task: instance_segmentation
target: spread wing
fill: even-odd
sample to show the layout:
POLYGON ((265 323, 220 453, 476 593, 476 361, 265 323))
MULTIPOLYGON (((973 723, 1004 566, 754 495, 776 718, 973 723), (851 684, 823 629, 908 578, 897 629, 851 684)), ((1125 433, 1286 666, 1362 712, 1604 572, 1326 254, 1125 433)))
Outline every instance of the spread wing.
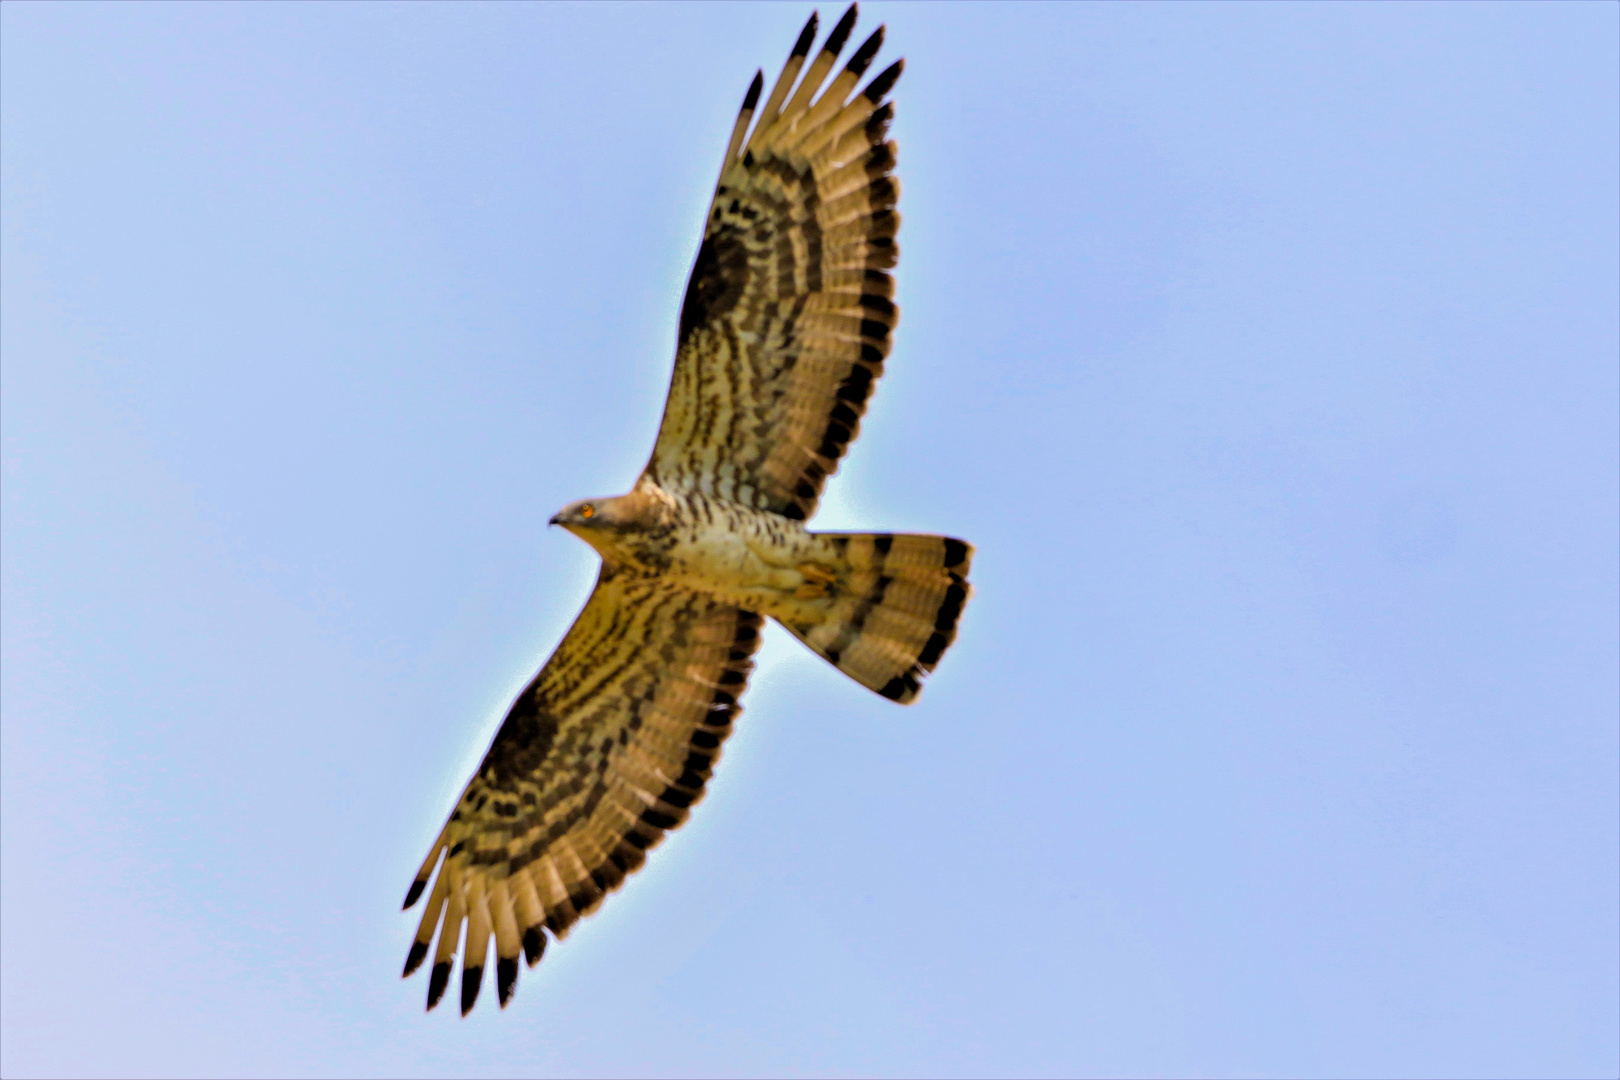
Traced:
POLYGON ((468 925, 460 997, 464 1015, 478 996, 490 936, 496 939, 498 991, 503 1008, 515 987, 520 950, 534 966, 545 948, 545 930, 560 938, 644 861, 646 851, 685 819, 689 807, 698 800, 734 718, 757 644, 761 617, 651 579, 604 569, 587 604, 549 661, 517 699, 409 889, 407 909, 421 896, 437 864, 438 873, 405 966, 406 977, 421 965, 438 930, 427 1008, 435 1007, 447 986, 464 924, 468 925))
POLYGON ((892 299, 898 223, 894 144, 885 140, 894 107, 882 101, 903 69, 899 60, 871 81, 863 93, 851 95, 883 40, 880 26, 814 102, 854 24, 856 9, 852 4, 788 98, 814 38, 817 18, 812 15, 747 140, 762 84, 757 73, 733 132, 683 305, 675 367, 666 409, 647 473, 660 486, 687 488, 801 520, 813 513, 823 485, 854 438, 874 382, 880 376, 898 314, 892 299))

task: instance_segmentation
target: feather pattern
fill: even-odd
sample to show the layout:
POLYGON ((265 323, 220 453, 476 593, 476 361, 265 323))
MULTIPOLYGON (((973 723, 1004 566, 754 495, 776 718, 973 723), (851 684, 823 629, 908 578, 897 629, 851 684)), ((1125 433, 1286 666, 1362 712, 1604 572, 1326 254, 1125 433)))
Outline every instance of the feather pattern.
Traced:
POLYGON ((739 707, 737 701, 751 669, 762 618, 651 578, 618 573, 606 565, 586 606, 548 663, 517 699, 411 887, 406 907, 422 894, 435 867, 439 872, 406 966, 406 976, 421 964, 438 934, 428 1008, 434 1007, 444 990, 467 923, 461 1003, 464 1014, 476 1000, 491 931, 496 937, 503 1007, 511 997, 520 942, 532 965, 543 951, 543 933, 560 938, 638 866, 667 830, 679 825, 700 797, 739 707))
POLYGON ((881 371, 898 317, 889 271, 897 260, 898 200, 894 144, 886 140, 893 106, 881 101, 901 72, 898 62, 879 75, 864 93, 850 97, 883 41, 882 27, 871 35, 836 79, 826 80, 856 20, 853 4, 810 64, 791 99, 777 112, 816 25, 811 18, 740 157, 729 153, 713 200, 682 308, 676 362, 666 409, 646 475, 660 485, 682 487, 801 521, 812 515, 824 484, 856 436, 868 397, 881 371))
POLYGON ((972 590, 967 581, 974 548, 961 540, 933 535, 812 533, 824 550, 824 564, 829 568, 826 604, 807 608, 780 621, 799 640, 862 685, 903 705, 914 701, 921 685, 955 637, 958 618, 972 590))
POLYGON ((956 635, 973 548, 962 541, 938 536, 808 533, 803 525, 854 437, 889 350, 899 311, 893 302, 899 191, 887 96, 902 71, 898 60, 856 92, 884 40, 881 26, 831 75, 857 19, 853 3, 818 50, 812 49, 819 20, 812 14, 762 106, 763 76, 754 74, 731 133, 684 300, 670 393, 651 459, 630 495, 576 504, 556 518, 602 553, 603 567, 590 598, 556 651, 517 698, 418 871, 404 901, 407 909, 428 896, 403 971, 408 977, 432 957, 426 1007, 440 1003, 461 957, 460 1006, 463 1016, 477 1003, 493 941, 496 991, 503 1009, 516 991, 520 953, 530 968, 623 881, 701 797, 736 716, 764 618, 773 617, 841 671, 889 699, 908 703, 956 635))

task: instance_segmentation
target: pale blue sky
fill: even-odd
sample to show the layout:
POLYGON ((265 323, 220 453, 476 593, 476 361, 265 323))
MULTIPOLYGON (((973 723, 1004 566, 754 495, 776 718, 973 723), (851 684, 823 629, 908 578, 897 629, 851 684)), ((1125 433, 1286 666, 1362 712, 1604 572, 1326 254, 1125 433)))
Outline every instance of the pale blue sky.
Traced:
POLYGON ((855 1075, 1614 1076, 1617 1057, 1617 670, 1618 250, 1616 5, 868 6, 909 66, 896 92, 903 194, 897 351, 819 525, 952 532, 980 546, 961 638, 915 708, 895 708, 775 633, 706 802, 626 887, 522 980, 512 1008, 422 1014, 424 980, 397 977, 416 918, 397 911, 412 872, 512 695, 553 646, 588 591, 595 556, 545 519, 566 501, 627 487, 651 446, 699 221, 739 99, 756 66, 774 75, 808 6, 73 5, 0 6, 3 203, 3 870, 0 1070, 6 1075, 855 1075))

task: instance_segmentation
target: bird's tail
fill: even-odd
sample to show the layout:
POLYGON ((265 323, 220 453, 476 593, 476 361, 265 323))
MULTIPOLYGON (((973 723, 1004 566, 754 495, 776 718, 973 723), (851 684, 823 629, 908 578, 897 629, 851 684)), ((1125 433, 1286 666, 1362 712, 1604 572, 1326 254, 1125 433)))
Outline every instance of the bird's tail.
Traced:
POLYGON ((814 651, 861 684, 892 700, 907 704, 919 694, 920 684, 955 638, 958 618, 972 590, 967 578, 974 548, 961 540, 933 535, 814 533, 833 565, 825 568, 802 566, 809 590, 825 589, 825 602, 806 604, 784 626, 814 651))

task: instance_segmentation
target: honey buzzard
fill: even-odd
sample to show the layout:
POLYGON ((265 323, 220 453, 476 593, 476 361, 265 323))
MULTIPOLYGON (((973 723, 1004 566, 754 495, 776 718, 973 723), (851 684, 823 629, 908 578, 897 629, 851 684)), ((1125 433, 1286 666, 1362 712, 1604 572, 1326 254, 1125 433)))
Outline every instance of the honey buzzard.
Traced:
POLYGON ((464 1016, 476 1001, 493 935, 500 1004, 511 1000, 521 953, 530 965, 625 879, 700 797, 739 708, 764 619, 769 616, 848 676, 889 699, 909 703, 952 640, 967 597, 971 545, 943 536, 807 532, 805 524, 852 439, 887 353, 898 313, 892 300, 899 194, 887 96, 903 69, 899 60, 854 92, 884 39, 880 26, 830 82, 826 80, 856 21, 852 4, 803 73, 818 26, 812 14, 761 109, 762 75, 755 73, 732 133, 683 304, 670 394, 650 461, 628 495, 575 502, 551 519, 596 548, 603 560, 594 592, 551 658, 519 695, 410 886, 406 909, 427 893, 427 903, 403 972, 408 977, 434 952, 426 1004, 432 1010, 447 987, 465 925, 460 1007, 464 1016))

